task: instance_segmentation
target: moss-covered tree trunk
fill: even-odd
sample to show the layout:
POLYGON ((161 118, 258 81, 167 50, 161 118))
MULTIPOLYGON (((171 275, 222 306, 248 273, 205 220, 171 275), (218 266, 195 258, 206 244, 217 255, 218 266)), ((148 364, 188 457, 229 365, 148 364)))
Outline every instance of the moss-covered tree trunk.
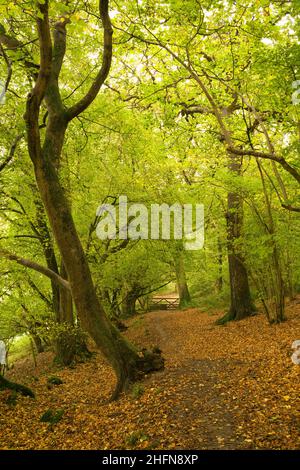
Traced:
MULTIPOLYGON (((73 301, 71 292, 66 289, 60 288, 59 302, 59 308, 58 323, 66 323, 72 327, 74 323, 73 301)), ((68 280, 68 275, 64 264, 62 261, 60 271, 60 276, 64 279, 68 280)))
POLYGON ((222 291, 224 282, 223 277, 223 252, 222 247, 221 238, 222 237, 218 236, 217 245, 218 254, 217 258, 218 266, 218 276, 216 282, 216 289, 217 293, 221 293, 222 291))
POLYGON ((97 296, 86 257, 75 226, 67 198, 59 179, 58 170, 65 135, 69 122, 86 109, 96 97, 110 70, 112 54, 112 28, 108 12, 109 0, 99 0, 99 12, 103 29, 103 60, 95 79, 85 96, 66 111, 61 98, 58 82, 66 48, 66 26, 69 20, 65 18, 54 24, 52 45, 48 8, 48 0, 43 2, 37 4, 39 11, 37 21, 40 49, 40 64, 39 73, 34 87, 27 100, 25 117, 29 154, 33 164, 37 185, 51 225, 52 230, 66 270, 71 288, 72 295, 81 327, 89 333, 114 369, 117 377, 117 384, 114 395, 115 398, 126 386, 128 382, 135 379, 152 362, 153 370, 163 367, 163 361, 158 351, 141 356, 135 348, 125 340, 108 319, 97 296), (42 102, 46 104, 48 113, 47 124, 43 144, 39 123, 39 115, 42 102))
MULTIPOLYGON (((33 159, 37 184, 49 218, 55 238, 64 262, 71 288, 74 301, 82 328, 88 332, 95 341, 99 348, 112 365, 117 376, 116 396, 126 385, 130 381, 136 380, 144 370, 145 360, 138 353, 136 349, 123 338, 119 332, 109 321, 97 296, 86 257, 82 248, 64 192, 59 182, 58 176, 50 159, 51 153, 44 151, 41 159, 33 159)), ((158 353, 153 353, 153 370, 162 368, 163 362, 158 353)), ((150 360, 150 355, 147 355, 147 368, 149 368, 150 360)))
POLYGON ((242 201, 240 196, 236 193, 228 193, 228 200, 227 224, 228 246, 228 257, 230 280, 231 302, 228 316, 228 320, 240 320, 253 314, 254 310, 253 304, 251 299, 248 276, 241 248, 239 248, 242 225, 242 201))

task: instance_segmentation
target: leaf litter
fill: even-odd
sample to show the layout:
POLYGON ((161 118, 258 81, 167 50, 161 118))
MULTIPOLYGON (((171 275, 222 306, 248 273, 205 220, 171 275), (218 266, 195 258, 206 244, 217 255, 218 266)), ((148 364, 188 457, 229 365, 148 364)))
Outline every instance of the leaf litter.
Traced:
POLYGON ((217 311, 209 313, 194 309, 150 312, 127 322, 129 328, 126 333, 131 340, 142 347, 157 345, 161 348, 166 359, 165 371, 148 376, 141 384, 135 384, 131 391, 115 402, 108 401, 115 382, 113 372, 97 352, 89 362, 79 364, 74 368, 59 369, 53 365, 53 355, 49 352, 39 354, 36 368, 31 358, 21 359, 7 375, 11 379, 29 385, 36 393, 36 400, 18 396, 13 405, 7 400, 11 392, 0 392, 0 449, 241 449, 296 449, 300 447, 300 367, 291 362, 291 344, 296 339, 300 339, 300 301, 296 299, 287 307, 288 321, 281 324, 270 326, 262 314, 223 326, 215 326, 215 320, 224 313, 217 311), (61 417, 52 424, 41 421, 41 417, 48 412, 61 417), (52 375, 62 380, 60 386, 48 388, 47 383, 52 375))

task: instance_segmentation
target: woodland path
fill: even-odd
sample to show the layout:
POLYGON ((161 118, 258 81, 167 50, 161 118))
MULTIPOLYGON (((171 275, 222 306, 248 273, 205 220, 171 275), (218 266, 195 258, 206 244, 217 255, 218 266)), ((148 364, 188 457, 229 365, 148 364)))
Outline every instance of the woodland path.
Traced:
MULTIPOLYGON (((179 431, 182 441, 183 435, 187 448, 200 449, 235 449, 240 446, 241 440, 235 433, 235 428, 233 411, 224 397, 223 386, 221 379, 224 368, 233 370, 243 362, 233 359, 214 358, 203 353, 201 348, 207 341, 206 333, 212 330, 211 324, 207 329, 202 330, 202 334, 192 334, 187 321, 187 315, 197 315, 196 311, 188 314, 182 311, 159 311, 148 313, 146 320, 149 330, 153 330, 166 359, 166 369, 161 375, 160 380, 161 386, 168 386, 175 390, 174 405, 169 419, 174 423, 174 432, 179 431)), ((155 375, 151 380, 156 380, 155 375)))
POLYGON ((237 322, 232 322, 224 326, 217 326, 215 322, 224 312, 207 313, 196 309, 151 312, 145 315, 145 338, 150 337, 161 348, 166 359, 166 367, 164 372, 152 376, 149 381, 153 386, 171 390, 172 398, 167 415, 174 428, 174 441, 184 448, 205 449, 241 449, 299 448, 300 442, 300 367, 293 367, 290 357, 291 351, 291 340, 299 336, 300 330, 299 299, 288 304, 289 321, 278 325, 269 325, 262 314, 237 322))

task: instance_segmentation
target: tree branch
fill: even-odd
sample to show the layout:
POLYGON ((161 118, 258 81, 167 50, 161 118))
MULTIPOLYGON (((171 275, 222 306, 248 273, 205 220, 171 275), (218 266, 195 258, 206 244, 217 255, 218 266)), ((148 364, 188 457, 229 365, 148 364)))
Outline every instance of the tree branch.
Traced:
POLYGON ((5 159, 0 165, 0 172, 4 170, 4 169, 10 162, 13 158, 18 144, 21 139, 23 136, 23 134, 19 134, 15 139, 10 149, 9 153, 5 159))
POLYGON ((68 121, 70 121, 87 109, 97 96, 100 89, 108 75, 111 66, 112 56, 112 37, 113 31, 109 15, 109 0, 99 0, 99 7, 101 20, 104 31, 103 38, 103 45, 102 64, 100 69, 94 81, 86 95, 78 102, 73 106, 67 110, 67 117, 68 121))
POLYGON ((58 81, 62 66, 66 50, 66 25, 70 22, 69 18, 62 17, 60 20, 55 23, 52 33, 53 35, 53 47, 52 62, 51 75, 49 81, 48 87, 45 94, 45 100, 49 113, 49 114, 57 114, 60 110, 60 114, 64 112, 64 107, 62 102, 60 93, 59 88, 58 81))
POLYGON ((44 0, 44 4, 38 3, 38 7, 41 17, 37 17, 37 26, 39 38, 40 50, 40 66, 38 76, 34 88, 28 96, 26 106, 26 112, 24 117, 27 128, 28 148, 31 160, 34 162, 41 156, 41 147, 39 127, 39 117, 40 105, 43 99, 48 86, 51 75, 52 57, 52 47, 48 11, 48 0, 44 0))
POLYGON ((49 278, 57 284, 70 292, 71 290, 69 282, 64 279, 59 275, 50 269, 35 262, 21 257, 6 250, 0 248, 0 256, 5 258, 9 260, 15 261, 19 264, 23 266, 36 271, 44 275, 49 278))
POLYGON ((9 86, 10 81, 12 76, 12 70, 11 59, 10 61, 1 43, 0 41, 0 50, 1 54, 4 58, 5 62, 7 66, 7 77, 4 86, 2 93, 1 91, 0 100, 0 105, 3 99, 4 102, 6 92, 9 86))
POLYGON ((288 172, 292 175, 294 179, 296 179, 299 184, 300 182, 300 173, 293 167, 282 157, 275 155, 277 154, 260 152, 252 150, 246 150, 238 149, 233 147, 229 147, 228 150, 232 153, 236 155, 245 156, 253 156, 257 158, 267 159, 278 163, 288 172))
MULTIPOLYGON (((0 42, 1 46, 0 51, 0 56, 3 56, 6 61, 4 47, 8 50, 15 51, 19 49, 23 50, 24 47, 28 44, 36 41, 34 40, 30 41, 24 44, 20 42, 17 38, 10 36, 6 33, 5 29, 1 23, 0 26, 0 42)), ((28 69, 32 69, 34 71, 33 76, 36 77, 36 72, 39 68, 39 66, 33 62, 31 56, 25 49, 24 53, 26 57, 16 60, 23 62, 24 66, 28 69), (28 56, 30 60, 26 59, 28 56)))
POLYGON ((286 204, 282 204, 284 203, 280 204, 282 205, 282 207, 290 211, 296 212, 300 212, 300 207, 294 207, 290 205, 286 204))

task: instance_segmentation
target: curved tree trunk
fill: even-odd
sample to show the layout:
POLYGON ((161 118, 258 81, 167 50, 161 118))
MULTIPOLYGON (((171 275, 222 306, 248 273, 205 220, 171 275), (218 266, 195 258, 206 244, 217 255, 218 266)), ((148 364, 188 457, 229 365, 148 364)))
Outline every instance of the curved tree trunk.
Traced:
MULTIPOLYGON (((62 101, 59 88, 59 77, 66 49, 66 25, 70 20, 65 18, 54 25, 52 42, 49 17, 49 1, 37 4, 40 14, 37 18, 37 25, 40 48, 40 65, 37 80, 27 99, 25 117, 29 154, 33 164, 37 185, 53 231, 68 277, 74 302, 81 327, 90 334, 99 348, 115 370, 117 378, 117 383, 114 398, 126 387, 127 382, 136 378, 138 372, 145 370, 146 359, 140 356, 134 347, 125 340, 108 319, 97 296, 86 257, 75 226, 67 198, 59 179, 58 170, 66 130, 69 122, 89 107, 96 97, 110 70, 112 55, 112 27, 109 16, 109 0, 99 0, 99 12, 103 29, 103 52, 102 63, 91 86, 85 96, 70 108, 66 110, 62 101), (48 116, 44 140, 42 145, 39 121, 40 110, 43 100, 47 106, 48 116)), ((153 370, 163 367, 163 361, 159 353, 152 352, 150 356, 153 362, 153 370)))
MULTIPOLYGON (((40 193, 48 215, 57 244, 61 253, 71 287, 72 294, 82 328, 88 332, 94 340, 99 348, 112 365, 117 375, 117 386, 114 396, 116 397, 120 391, 124 389, 129 381, 135 380, 144 370, 145 362, 136 349, 126 341, 108 319, 101 304, 98 300, 88 264, 74 224, 67 200, 58 178, 55 168, 50 159, 51 155, 44 152, 42 158, 33 159, 35 174, 40 193)), ((163 361, 158 353, 153 353, 153 370, 158 370, 163 367, 163 361)), ((150 355, 147 359, 149 364, 150 355)))

